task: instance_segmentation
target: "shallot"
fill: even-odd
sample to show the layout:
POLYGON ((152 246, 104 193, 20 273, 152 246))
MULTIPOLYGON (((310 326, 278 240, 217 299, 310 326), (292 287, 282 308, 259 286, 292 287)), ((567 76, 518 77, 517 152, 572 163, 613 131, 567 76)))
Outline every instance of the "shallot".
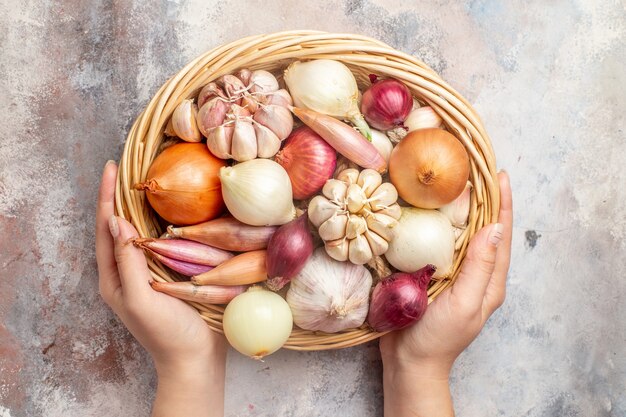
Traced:
POLYGON ((313 238, 308 225, 308 215, 305 213, 298 218, 280 227, 273 235, 270 239, 267 250, 266 267, 269 278, 266 286, 275 291, 279 290, 285 285, 295 276, 300 272, 313 252, 314 247, 313 238))
POLYGON ((395 273, 381 280, 375 287, 372 296, 368 317, 368 322, 373 329, 378 332, 383 332, 402 329, 416 322, 423 316, 428 304, 427 287, 436 269, 433 265, 427 265, 414 273, 395 273))

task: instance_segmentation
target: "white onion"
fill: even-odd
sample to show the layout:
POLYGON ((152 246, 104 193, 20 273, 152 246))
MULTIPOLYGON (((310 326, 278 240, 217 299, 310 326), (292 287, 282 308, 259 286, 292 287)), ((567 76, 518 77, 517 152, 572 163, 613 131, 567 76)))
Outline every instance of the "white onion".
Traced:
POLYGON ((438 210, 429 210, 410 207, 403 207, 399 223, 394 229, 395 235, 390 244, 385 256, 392 266, 404 272, 415 272, 430 263, 438 269, 432 277, 439 278, 446 278, 452 271, 455 243, 454 230, 448 218, 438 210))
POLYGON ((223 317, 223 326, 225 335, 231 345, 239 352, 255 359, 260 359, 280 349, 290 336, 293 325, 292 315, 288 304, 282 297, 275 293, 259 287, 252 287, 247 291, 234 298, 225 309, 223 317))
POLYGON ((266 159, 255 159, 229 167, 221 168, 219 176, 221 181, 223 198, 226 205, 231 214, 238 220, 249 225, 258 226, 269 226, 280 225, 290 222, 295 216, 295 209, 292 198, 292 188, 290 179, 284 168, 276 162, 266 159))

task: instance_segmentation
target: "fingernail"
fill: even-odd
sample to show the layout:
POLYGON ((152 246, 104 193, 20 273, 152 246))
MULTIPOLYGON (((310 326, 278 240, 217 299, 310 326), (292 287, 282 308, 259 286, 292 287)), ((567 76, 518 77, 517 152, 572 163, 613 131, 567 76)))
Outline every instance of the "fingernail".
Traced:
POLYGON ((105 167, 106 167, 111 164, 116 164, 116 161, 112 160, 108 160, 105 165, 105 167))
POLYGON ((492 229, 490 234, 489 237, 489 242, 493 245, 497 247, 500 242, 502 238, 502 235, 503 225, 499 223, 496 223, 492 229))
POLYGON ((114 214, 109 219, 109 229, 111 234, 114 239, 118 237, 119 233, 119 226, 117 218, 114 214))

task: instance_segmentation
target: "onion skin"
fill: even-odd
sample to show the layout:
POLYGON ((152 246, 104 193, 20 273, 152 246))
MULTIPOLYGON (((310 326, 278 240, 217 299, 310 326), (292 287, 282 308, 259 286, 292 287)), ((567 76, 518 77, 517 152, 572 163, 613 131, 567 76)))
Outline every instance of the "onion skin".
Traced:
POLYGON ((369 124, 377 129, 384 130, 389 130, 402 125, 404 121, 412 110, 413 104, 413 99, 408 87, 398 80, 392 79, 385 79, 381 81, 375 81, 363 94, 361 104, 361 111, 369 124))
POLYGON ((395 273, 381 280, 373 290, 368 317, 368 322, 373 329, 378 332, 383 332, 402 329, 418 321, 423 316, 428 304, 427 286, 436 270, 433 265, 427 265, 414 273, 395 273))
POLYGON ((276 155, 275 159, 287 172, 291 181, 293 194, 293 199, 302 200, 310 198, 320 190, 328 179, 332 177, 337 163, 336 152, 326 141, 308 126, 302 126, 292 132, 286 140, 282 150, 276 155))
POLYGON ((382 173, 387 169, 387 164, 374 145, 348 125, 330 116, 325 115, 309 110, 296 107, 291 107, 292 112, 306 125, 308 126, 319 135, 338 152, 351 161, 364 168, 370 168, 382 173))
POLYGON ((174 239, 134 238, 132 242, 134 246, 160 254, 176 260, 203 265, 214 266, 218 265, 234 257, 232 253, 203 244, 196 242, 174 239))
POLYGON ((266 263, 266 250, 259 250, 240 254, 225 262, 208 272, 191 277, 191 281, 196 285, 243 285, 261 282, 267 280, 266 263))
POLYGON ((224 217, 195 225, 177 228, 170 225, 167 230, 169 235, 202 243, 218 248, 230 251, 242 252, 246 252, 263 249, 267 247, 269 240, 278 228, 277 226, 251 226, 241 222, 233 217, 224 217))
POLYGON ((390 170, 389 175, 401 198, 413 206, 428 209, 438 208, 455 200, 463 191, 468 180, 470 168, 469 157, 464 147, 458 139, 447 131, 440 129, 432 128, 417 130, 409 133, 393 150, 390 159, 390 170))
POLYGON ((279 290, 301 271, 313 252, 314 246, 313 237, 309 229, 307 212, 298 218, 280 227, 271 238, 268 245, 266 261, 266 267, 269 278, 267 285, 271 290, 275 291, 279 290))
POLYGON ((227 304, 238 295, 246 291, 247 286, 221 286, 215 285, 199 286, 195 285, 190 282, 166 282, 164 283, 153 281, 150 283, 153 289, 182 300, 210 304, 227 304))
POLYGON ((134 185, 135 190, 144 190, 151 207, 167 222, 179 225, 190 225, 210 220, 218 216, 224 209, 220 181, 218 175, 220 168, 225 167, 225 162, 213 156, 204 143, 179 143, 164 150, 152 163, 147 174, 147 178, 145 182, 134 185))
POLYGON ((231 346, 241 353, 254 359, 259 360, 281 348, 290 336, 293 326, 293 320, 290 308, 286 301, 278 294, 261 288, 257 286, 253 286, 233 299, 224 310, 223 319, 223 325, 224 333, 231 346))

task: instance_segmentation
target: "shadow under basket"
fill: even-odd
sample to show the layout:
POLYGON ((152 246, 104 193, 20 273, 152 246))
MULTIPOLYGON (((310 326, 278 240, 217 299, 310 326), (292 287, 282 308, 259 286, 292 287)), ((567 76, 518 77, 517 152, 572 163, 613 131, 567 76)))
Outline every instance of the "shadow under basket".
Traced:
MULTIPOLYGON (((428 292, 430 302, 455 281, 470 238, 482 227, 497 220, 499 208, 499 193, 495 158, 489 138, 478 115, 469 103, 424 63, 377 40, 358 35, 307 31, 290 31, 271 34, 252 36, 215 48, 193 60, 162 86, 133 125, 127 138, 120 163, 116 192, 116 214, 132 222, 141 237, 158 237, 165 231, 148 203, 144 192, 133 191, 133 185, 145 180, 149 168, 165 139, 163 131, 175 108, 182 100, 195 97, 203 86, 225 74, 233 73, 242 68, 267 70, 278 76, 294 60, 331 59, 341 61, 353 71, 361 89, 369 84, 368 74, 395 78, 405 83, 419 102, 432 107, 442 117, 446 129, 458 138, 465 147, 470 158, 470 180, 473 185, 468 226, 457 239, 453 270, 449 278, 431 282, 428 292)), ((302 330, 295 327, 284 348, 309 351, 352 347, 375 339, 384 334, 373 331, 366 323, 362 327, 332 334, 302 330)), ((211 328, 221 333, 224 306, 190 303, 211 328)), ((153 279, 157 281, 175 281, 180 277, 149 258, 148 263, 153 279)))

